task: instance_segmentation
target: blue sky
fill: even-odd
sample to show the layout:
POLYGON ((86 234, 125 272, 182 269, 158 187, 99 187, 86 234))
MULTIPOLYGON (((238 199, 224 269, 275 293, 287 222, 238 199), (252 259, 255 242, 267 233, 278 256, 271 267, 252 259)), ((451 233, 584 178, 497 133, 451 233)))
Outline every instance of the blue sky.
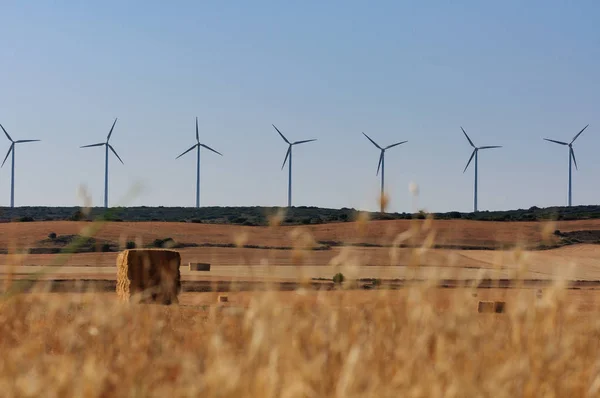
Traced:
MULTIPOLYGON (((463 126, 477 145, 504 145, 502 149, 480 153, 479 209, 504 209, 567 204, 567 149, 542 141, 543 136, 568 141, 587 124, 591 125, 574 145, 580 169, 574 175, 574 204, 599 204, 600 142, 600 28, 600 2, 545 1, 372 2, 344 1, 320 2, 201 2, 185 1, 27 2, 1 2, 0 121, 15 139, 39 138, 44 141, 17 147, 15 205, 78 205, 77 186, 86 185, 96 206, 103 202, 103 149, 79 149, 80 145, 103 142, 115 116, 119 118, 111 141, 125 162, 125 166, 110 158, 110 204, 118 204, 131 186, 140 182, 144 189, 129 205, 193 206, 195 202, 195 159, 192 153, 175 161, 175 157, 194 143, 194 119, 198 117, 202 142, 224 153, 224 157, 202 152, 201 205, 286 205, 287 172, 280 169, 287 147, 271 126, 272 122, 292 140, 318 138, 316 142, 297 147, 294 152, 294 205, 376 209, 379 179, 375 176, 379 152, 361 135, 363 131, 383 145, 403 140, 410 141, 386 154, 386 186, 391 198, 390 211, 410 211, 412 206, 408 185, 413 180, 421 187, 417 207, 433 211, 472 210, 473 169, 462 172, 471 151, 459 128, 463 126)), ((10 170, 8 162, 0 171, 0 206, 9 204, 10 170)), ((0 138, 2 157, 10 143, 0 138)))

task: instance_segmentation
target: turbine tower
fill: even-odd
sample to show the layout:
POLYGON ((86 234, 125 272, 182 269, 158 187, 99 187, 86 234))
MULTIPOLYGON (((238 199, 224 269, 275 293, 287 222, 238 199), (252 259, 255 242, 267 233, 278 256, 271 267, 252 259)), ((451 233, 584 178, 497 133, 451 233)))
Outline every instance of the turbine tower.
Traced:
POLYGON ((106 142, 82 146, 80 147, 83 148, 92 147, 105 146, 105 176, 104 199, 104 208, 108 208, 108 170, 109 148, 123 165, 124 164, 122 160, 117 153, 113 147, 109 143, 114 128, 117 121, 116 117, 109 132, 107 137, 106 142))
POLYGON ((488 146, 476 147, 463 128, 461 126, 461 130, 462 130, 469 143, 474 149, 470 158, 463 172, 464 173, 467 169, 474 157, 475 159, 475 166, 474 187, 474 212, 478 212, 478 151, 480 150, 497 148, 501 148, 501 146, 488 146))
MULTIPOLYGON (((384 194, 384 187, 385 165, 385 151, 396 146, 397 146, 405 143, 409 141, 404 141, 393 144, 386 147, 382 147, 376 143, 376 142, 363 132, 363 135, 374 145, 380 150, 380 154, 378 166, 376 175, 379 175, 379 171, 381 168, 381 197, 383 200, 384 194)), ((381 212, 385 211, 384 210, 383 205, 385 201, 381 200, 381 212)))
POLYGON ((196 188, 196 208, 200 208, 200 202, 199 198, 200 192, 200 147, 203 147, 219 155, 223 156, 221 153, 211 148, 204 144, 200 143, 199 139, 198 124, 198 119, 196 116, 196 139, 197 143, 195 144, 176 158, 177 159, 196 148, 197 150, 197 165, 196 188))
POLYGON ((282 138, 288 145, 288 149, 282 166, 282 171, 289 157, 288 167, 289 165, 288 188, 288 207, 291 207, 292 185, 292 146, 315 141, 317 139, 312 139, 299 141, 291 142, 285 137, 277 127, 273 125, 273 126, 282 138))
POLYGON ((575 164, 576 169, 578 169, 576 159, 574 153, 573 147, 572 146, 575 141, 583 132, 589 125, 588 123, 578 134, 576 134, 570 143, 544 138, 544 140, 565 146, 569 146, 569 165, 568 188, 568 207, 572 206, 572 164, 575 164))
POLYGON ((14 141, 1 124, 0 125, 7 138, 11 141, 11 145, 3 162, 1 168, 3 166, 7 159, 12 152, 12 157, 11 162, 12 160, 11 177, 11 190, 10 207, 14 209, 14 194, 15 172, 15 148, 17 144, 41 141, 39 140, 20 140, 14 141))

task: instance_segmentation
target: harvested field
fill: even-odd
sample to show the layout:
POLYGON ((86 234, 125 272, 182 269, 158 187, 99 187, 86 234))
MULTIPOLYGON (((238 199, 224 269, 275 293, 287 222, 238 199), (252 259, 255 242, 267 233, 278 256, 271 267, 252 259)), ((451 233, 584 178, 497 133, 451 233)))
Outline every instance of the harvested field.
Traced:
MULTIPOLYGON (((415 225, 421 227, 425 220, 394 220, 392 221, 371 221, 362 228, 357 222, 324 224, 298 227, 281 227, 276 228, 184 223, 144 222, 106 222, 95 237, 100 240, 114 241, 139 239, 147 244, 157 239, 170 237, 180 242, 203 244, 236 244, 244 234, 245 244, 260 246, 282 247, 291 245, 290 233, 293 229, 300 228, 310 231, 316 241, 343 243, 365 243, 379 245, 391 245, 395 237, 415 225)), ((495 248, 499 245, 529 244, 533 245, 543 243, 542 230, 549 228, 547 222, 500 222, 457 220, 434 220, 433 227, 437 232, 436 243, 446 245, 495 248)), ((76 222, 59 221, 55 222, 0 223, 0 247, 27 247, 45 239, 51 231, 59 235, 76 235, 92 224, 88 222, 76 222)), ((564 232, 584 230, 600 230, 600 220, 559 221, 550 225, 552 231, 556 229, 564 232)))

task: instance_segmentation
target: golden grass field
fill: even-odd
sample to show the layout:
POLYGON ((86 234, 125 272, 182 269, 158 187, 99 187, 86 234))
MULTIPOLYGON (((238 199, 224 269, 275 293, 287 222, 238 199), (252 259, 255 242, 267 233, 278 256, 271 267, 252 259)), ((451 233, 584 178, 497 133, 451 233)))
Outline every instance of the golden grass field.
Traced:
MULTIPOLYGON (((362 222, 301 227, 245 227, 174 223, 106 223, 96 236, 107 240, 149 242, 157 238, 171 237, 180 242, 203 244, 248 244, 260 246, 290 246, 293 250, 204 247, 179 249, 183 261, 211 262, 210 273, 191 272, 181 267, 183 281, 299 281, 299 289, 283 292, 265 285, 258 290, 201 293, 181 292, 179 305, 169 306, 125 304, 117 301, 115 292, 10 294, 0 302, 0 390, 4 396, 99 396, 346 397, 541 397, 600 397, 600 331, 598 289, 595 282, 600 280, 600 245, 573 245, 551 250, 531 251, 525 248, 557 240, 552 231, 600 230, 600 222, 508 223, 457 221, 402 221, 362 222), (339 270, 349 278, 425 279, 402 288, 357 289, 348 283, 338 287, 302 283, 313 278, 330 279, 339 270), (485 278, 548 280, 544 286, 500 288, 437 288, 437 279, 478 280, 485 278), (390 245, 401 242, 415 247, 333 247, 329 250, 305 250, 321 241, 390 245), (505 314, 478 314, 478 300, 506 301, 505 314), (486 250, 433 249, 433 244, 474 248, 518 246, 526 249, 486 250), (590 281, 586 288, 568 289, 572 280, 590 281), (218 294, 228 294, 228 303, 217 303, 218 294)), ((43 269, 45 278, 114 280, 116 253, 74 254, 56 267, 57 255, 10 254, 0 256, 0 271, 8 288, 13 278, 33 278, 43 269)), ((89 223, 63 222, 0 224, 0 246, 16 251, 32 247, 52 232, 62 235, 80 233, 89 223)))

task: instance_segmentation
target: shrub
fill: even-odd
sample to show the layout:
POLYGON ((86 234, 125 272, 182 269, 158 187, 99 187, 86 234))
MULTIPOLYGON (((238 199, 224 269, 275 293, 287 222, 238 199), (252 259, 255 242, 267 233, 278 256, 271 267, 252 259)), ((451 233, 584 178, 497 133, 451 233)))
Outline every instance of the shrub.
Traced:
POLYGON ((172 238, 168 237, 167 238, 161 239, 158 238, 154 240, 152 246, 156 248, 173 248, 177 246, 177 244, 172 238))
POLYGON ((104 252, 109 252, 111 251, 111 247, 109 243, 105 243, 101 245, 101 251, 104 252))
POLYGON ((32 222, 34 221, 33 217, 29 216, 22 216, 24 217, 20 217, 19 220, 21 222, 32 222))
POLYGON ((70 220, 71 221, 80 221, 84 219, 85 217, 82 211, 81 210, 77 210, 71 215, 70 220))
POLYGON ((130 250, 131 249, 135 249, 136 247, 136 243, 133 241, 127 241, 126 244, 126 249, 130 250))
POLYGON ((57 238, 57 234, 55 232, 51 232, 48 236, 49 239, 51 240, 55 240, 57 238))
POLYGON ((338 273, 334 275, 333 280, 334 284, 341 284, 344 282, 345 278, 343 274, 342 273, 338 273))

